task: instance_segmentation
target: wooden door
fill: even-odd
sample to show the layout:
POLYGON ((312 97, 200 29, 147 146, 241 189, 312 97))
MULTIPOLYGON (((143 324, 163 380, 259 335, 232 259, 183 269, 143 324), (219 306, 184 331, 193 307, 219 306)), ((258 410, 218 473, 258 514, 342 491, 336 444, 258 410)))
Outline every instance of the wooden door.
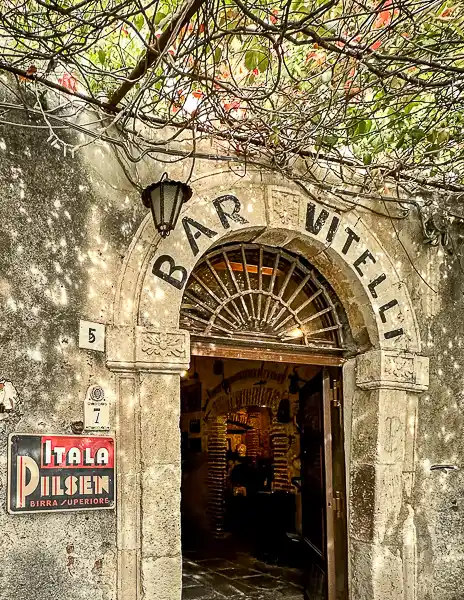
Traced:
POLYGON ((299 395, 299 422, 301 441, 301 476, 303 549, 307 566, 305 576, 305 595, 308 600, 347 600, 346 537, 345 480, 340 370, 336 369, 331 372, 326 367, 301 388, 299 395))

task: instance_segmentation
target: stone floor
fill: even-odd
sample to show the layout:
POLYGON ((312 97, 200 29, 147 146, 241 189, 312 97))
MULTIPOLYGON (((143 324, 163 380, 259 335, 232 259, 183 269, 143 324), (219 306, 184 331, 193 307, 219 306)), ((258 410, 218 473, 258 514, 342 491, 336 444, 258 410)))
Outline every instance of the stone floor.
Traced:
POLYGON ((303 593, 301 582, 301 573, 298 569, 269 565, 254 558, 245 553, 232 558, 198 558, 191 554, 184 557, 183 566, 183 600, 221 600, 225 598, 232 600, 303 600, 303 593))

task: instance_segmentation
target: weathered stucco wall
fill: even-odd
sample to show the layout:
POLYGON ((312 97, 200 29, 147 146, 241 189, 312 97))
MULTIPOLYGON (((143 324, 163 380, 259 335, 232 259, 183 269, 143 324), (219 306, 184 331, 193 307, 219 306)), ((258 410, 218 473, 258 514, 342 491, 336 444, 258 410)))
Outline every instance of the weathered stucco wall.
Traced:
POLYGON ((115 515, 113 511, 97 511, 9 516, 6 512, 6 462, 7 434, 12 431, 43 433, 71 434, 71 423, 83 420, 83 401, 87 387, 95 382, 102 385, 110 398, 114 398, 113 381, 105 366, 105 355, 78 349, 79 318, 105 322, 111 319, 114 286, 124 254, 141 217, 140 203, 116 167, 110 169, 111 159, 98 149, 87 163, 65 157, 46 142, 48 134, 10 128, 0 130, 0 293, 2 310, 0 375, 13 383, 19 393, 21 414, 0 422, 0 581, 0 598, 20 600, 81 600, 88 599, 109 600, 115 597, 115 515))
MULTIPOLYGON (((382 225, 376 217, 366 217, 396 263, 403 275, 414 305, 423 343, 422 354, 430 357, 430 386, 428 391, 419 396, 416 447, 416 475, 411 481, 412 489, 411 503, 417 538, 418 579, 417 600, 459 600, 464 594, 464 361, 464 273, 459 263, 460 256, 448 256, 442 249, 424 245, 419 220, 413 218, 393 222, 384 219, 382 225), (452 472, 430 471, 430 466, 437 464, 458 465, 462 470, 452 472)), ((399 538, 402 532, 390 530, 387 535, 399 538)), ((404 513, 404 520, 411 516, 404 513)))
MULTIPOLYGON (((0 422, 0 551, 0 599, 46 600, 116 599, 116 519, 113 511, 101 511, 11 516, 6 513, 6 456, 7 436, 10 431, 71 433, 71 423, 82 420, 84 395, 89 384, 100 383, 113 403, 112 425, 114 425, 115 377, 105 368, 105 355, 77 349, 79 318, 111 323, 114 294, 124 256, 145 214, 138 195, 127 180, 109 148, 95 145, 71 158, 47 145, 48 134, 5 128, 0 130, 0 294, 2 306, 0 375, 12 381, 19 393, 22 414, 0 422)), ((430 465, 439 463, 464 464, 463 405, 464 319, 461 288, 462 274, 440 250, 423 247, 420 229, 414 217, 393 223, 388 219, 365 212, 361 215, 391 255, 412 298, 423 341, 422 353, 430 357, 431 374, 429 391, 419 398, 415 477, 409 502, 412 512, 404 513, 404 520, 413 517, 417 535, 418 582, 417 599, 408 589, 402 592, 401 600, 459 600, 464 589, 463 532, 464 526, 464 471, 445 474, 430 471, 430 465), (415 270, 419 271, 436 293, 423 282, 415 270)), ((386 523, 385 534, 400 555, 404 548, 403 531, 386 523)), ((165 166, 147 163, 142 168, 143 184, 156 180, 165 166)), ((367 515, 373 504, 367 487, 371 482, 361 477, 356 492, 364 496, 367 515)), ((198 163, 193 178, 206 178, 212 164, 198 163)), ((368 522, 357 524, 365 537, 370 537, 368 522)), ((181 165, 175 168, 180 178, 186 167, 181 165)), ((151 418, 164 418, 160 411, 154 410, 151 418)), ((369 441, 366 437, 366 459, 368 463, 369 441)), ((255 174, 253 180, 271 179, 255 174)), ((163 423, 151 423, 155 430, 163 423)), ((281 186, 280 177, 272 181, 281 186)), ((362 451, 362 439, 356 450, 362 451)))

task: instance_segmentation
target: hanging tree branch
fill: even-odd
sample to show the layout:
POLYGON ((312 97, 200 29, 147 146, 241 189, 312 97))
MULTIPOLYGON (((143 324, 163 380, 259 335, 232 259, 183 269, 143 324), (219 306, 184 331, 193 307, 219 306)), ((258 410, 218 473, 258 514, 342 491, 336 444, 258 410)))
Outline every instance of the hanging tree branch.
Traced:
MULTIPOLYGON (((65 125, 88 133, 88 140, 112 141, 134 161, 162 150, 171 157, 165 146, 186 131, 195 132, 197 146, 204 138, 217 140, 217 152, 248 164, 262 165, 320 189, 352 204, 358 194, 381 199, 400 192, 402 200, 446 190, 459 203, 464 190, 464 12, 461 0, 267 0, 109 0, 101 4, 88 0, 0 0, 0 70, 11 75, 0 79, 0 124, 23 126, 18 114, 22 109, 37 120, 41 114, 58 142, 65 125), (98 130, 93 118, 86 124, 76 122, 76 113, 87 107, 104 117, 98 130)), ((177 156, 189 158, 193 153, 179 149, 177 156)), ((26 126, 42 126, 36 120, 26 126)))
POLYGON ((139 61, 137 65, 130 74, 128 80, 123 83, 110 97, 109 102, 110 106, 117 106, 129 91, 147 72, 157 59, 162 55, 173 40, 172 39, 192 18, 207 0, 188 0, 180 9, 173 19, 164 30, 158 39, 153 40, 153 46, 149 46, 143 57, 139 61))

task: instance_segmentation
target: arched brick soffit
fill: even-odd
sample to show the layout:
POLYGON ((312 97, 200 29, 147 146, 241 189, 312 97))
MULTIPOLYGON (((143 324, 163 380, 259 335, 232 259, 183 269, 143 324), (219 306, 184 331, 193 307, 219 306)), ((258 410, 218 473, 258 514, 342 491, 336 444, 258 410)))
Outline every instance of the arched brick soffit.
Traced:
POLYGON ((284 248, 302 255, 316 267, 333 287, 345 309, 354 339, 365 346, 367 334, 369 345, 374 348, 421 352, 420 337, 409 293, 384 247, 355 210, 341 214, 302 195, 297 188, 278 185, 266 185, 251 178, 238 180, 236 176, 222 173, 205 178, 194 186, 194 195, 184 208, 175 231, 163 241, 156 232, 148 213, 132 242, 125 260, 116 294, 114 317, 114 325, 140 325, 156 328, 178 327, 180 308, 184 287, 196 263, 214 246, 233 241, 250 241, 284 248))
POLYGON ((283 370, 277 370, 265 367, 263 363, 258 367, 253 367, 241 370, 226 378, 229 388, 228 393, 224 393, 223 382, 218 383, 215 387, 209 390, 205 410, 210 416, 233 412, 242 408, 257 406, 266 407, 276 411, 289 382, 290 368, 283 370))
POLYGON ((282 392, 276 388, 270 387, 262 387, 257 390, 252 387, 248 387, 235 392, 229 395, 221 395, 209 403, 206 412, 207 417, 232 413, 245 408, 259 406, 269 408, 275 413, 282 398, 282 392))

